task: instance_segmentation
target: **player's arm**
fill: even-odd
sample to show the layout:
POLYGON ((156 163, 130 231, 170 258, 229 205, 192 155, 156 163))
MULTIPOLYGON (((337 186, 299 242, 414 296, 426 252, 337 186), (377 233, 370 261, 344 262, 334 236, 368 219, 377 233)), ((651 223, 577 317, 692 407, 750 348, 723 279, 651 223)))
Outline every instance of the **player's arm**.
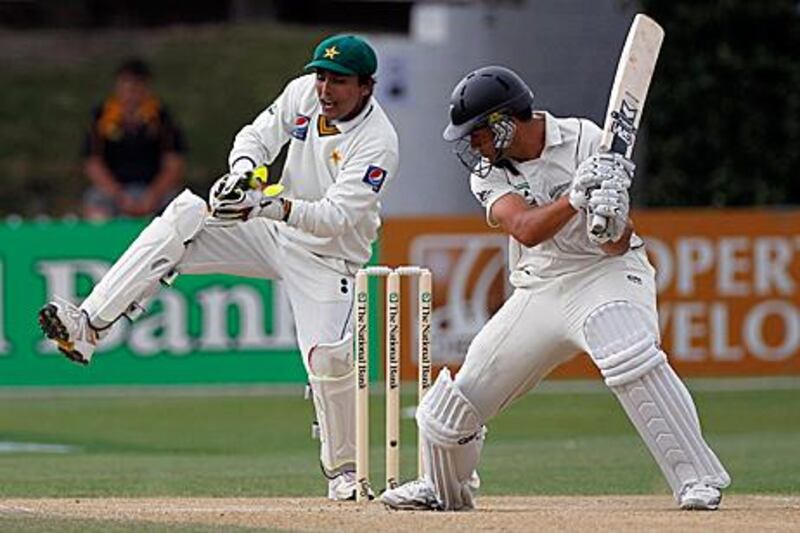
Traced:
POLYGON ((273 198, 271 209, 263 210, 261 204, 264 199, 257 195, 246 198, 233 194, 241 182, 248 179, 248 173, 255 171, 257 167, 268 165, 274 161, 281 149, 290 139, 291 126, 296 116, 303 89, 311 79, 307 75, 289 83, 279 97, 250 124, 243 127, 235 136, 233 146, 228 157, 229 173, 225 174, 212 185, 209 195, 209 201, 212 211, 220 215, 224 212, 229 219, 245 220, 252 216, 268 215, 272 218, 284 219, 288 214, 274 208, 283 204, 284 200, 277 197, 273 198))
POLYGON ((291 126, 294 120, 304 78, 299 78, 289 83, 281 94, 250 124, 243 127, 236 135, 228 158, 229 168, 233 171, 243 172, 251 170, 260 165, 272 163, 279 153, 281 149, 290 139, 291 126))
POLYGON ((529 206, 523 197, 513 193, 509 193, 500 197, 491 205, 490 216, 491 220, 523 245, 530 247, 538 244, 553 237, 577 212, 570 204, 567 197, 562 197, 554 202, 541 206, 529 206))

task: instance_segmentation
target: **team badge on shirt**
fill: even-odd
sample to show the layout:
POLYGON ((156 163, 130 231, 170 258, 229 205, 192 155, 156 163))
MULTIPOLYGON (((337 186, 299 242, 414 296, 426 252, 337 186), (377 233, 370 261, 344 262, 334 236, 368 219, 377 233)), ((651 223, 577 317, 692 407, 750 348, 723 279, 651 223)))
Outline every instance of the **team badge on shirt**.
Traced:
POLYGON ((475 193, 475 194, 481 204, 485 204, 489 197, 493 194, 493 190, 480 190, 475 193))
POLYGON ((379 192, 384 182, 387 172, 383 169, 373 165, 369 165, 362 181, 370 186, 375 193, 379 192))
POLYGON ((318 118, 317 124, 317 128, 319 136, 322 137, 334 135, 341 133, 337 126, 330 123, 325 115, 320 114, 318 118))
POLYGON ((295 119, 293 128, 290 134, 295 138, 301 140, 305 140, 307 135, 310 118, 306 116, 302 115, 298 115, 295 119))

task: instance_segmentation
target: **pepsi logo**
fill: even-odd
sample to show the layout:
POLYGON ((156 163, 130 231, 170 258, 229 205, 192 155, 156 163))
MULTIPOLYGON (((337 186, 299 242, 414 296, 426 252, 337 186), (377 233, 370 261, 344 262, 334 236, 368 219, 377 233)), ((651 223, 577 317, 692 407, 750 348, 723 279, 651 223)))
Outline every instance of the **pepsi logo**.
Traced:
POLYGON ((374 165, 370 165, 368 168, 362 181, 370 185, 373 191, 377 193, 383 185, 387 172, 383 169, 374 165))
POLYGON ((305 140, 307 136, 308 129, 310 118, 302 115, 298 115, 294 121, 294 126, 290 134, 295 138, 299 140, 305 140))

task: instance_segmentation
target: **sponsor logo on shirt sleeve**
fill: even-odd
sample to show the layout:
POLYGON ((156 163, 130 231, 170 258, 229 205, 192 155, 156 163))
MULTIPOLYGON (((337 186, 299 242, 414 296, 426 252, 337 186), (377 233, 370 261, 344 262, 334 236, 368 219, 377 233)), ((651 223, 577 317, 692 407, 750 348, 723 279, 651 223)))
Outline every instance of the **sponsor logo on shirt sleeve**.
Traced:
POLYGON ((310 118, 306 116, 302 115, 298 115, 295 119, 293 128, 291 132, 291 136, 299 140, 305 140, 307 135, 310 118))
POLYGON ((379 192, 383 184, 387 174, 386 170, 374 165, 369 165, 362 181, 370 186, 374 193, 379 192))

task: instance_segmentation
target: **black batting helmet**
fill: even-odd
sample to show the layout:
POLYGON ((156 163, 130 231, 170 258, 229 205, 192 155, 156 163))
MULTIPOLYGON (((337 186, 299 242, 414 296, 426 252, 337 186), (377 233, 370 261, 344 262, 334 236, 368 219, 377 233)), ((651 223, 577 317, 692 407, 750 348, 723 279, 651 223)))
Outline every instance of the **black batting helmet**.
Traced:
POLYGON ((463 78, 454 88, 450 101, 450 122, 442 134, 446 141, 455 141, 467 135, 476 128, 488 123, 491 115, 495 113, 510 116, 531 109, 534 98, 531 89, 515 72, 505 67, 492 65, 475 70, 463 78))

